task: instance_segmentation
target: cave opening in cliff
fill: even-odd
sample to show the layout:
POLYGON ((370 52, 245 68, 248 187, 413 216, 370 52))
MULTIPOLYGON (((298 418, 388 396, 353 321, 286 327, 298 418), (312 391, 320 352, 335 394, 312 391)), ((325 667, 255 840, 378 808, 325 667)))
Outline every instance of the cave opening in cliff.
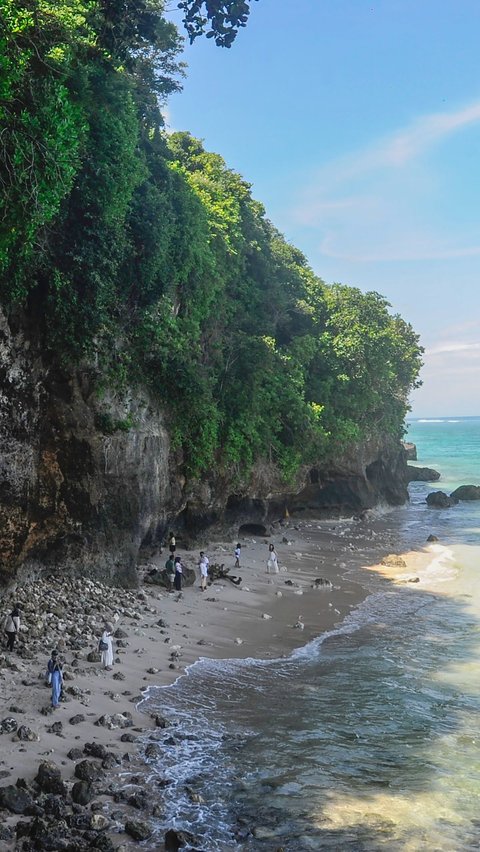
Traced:
POLYGON ((264 525, 256 523, 247 523, 240 526, 239 531, 239 535, 247 535, 266 536, 268 535, 266 527, 264 525))

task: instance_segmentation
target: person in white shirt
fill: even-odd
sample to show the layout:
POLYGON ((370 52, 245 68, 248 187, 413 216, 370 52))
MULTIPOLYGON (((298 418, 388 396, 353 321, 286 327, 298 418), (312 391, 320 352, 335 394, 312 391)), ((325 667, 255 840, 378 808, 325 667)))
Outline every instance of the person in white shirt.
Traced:
POLYGON ((205 591, 207 587, 209 560, 203 551, 200 552, 199 566, 201 581, 201 590, 205 591))
POLYGON ((278 573, 279 571, 278 562, 278 558, 273 544, 269 544, 269 554, 267 564, 267 573, 278 573))

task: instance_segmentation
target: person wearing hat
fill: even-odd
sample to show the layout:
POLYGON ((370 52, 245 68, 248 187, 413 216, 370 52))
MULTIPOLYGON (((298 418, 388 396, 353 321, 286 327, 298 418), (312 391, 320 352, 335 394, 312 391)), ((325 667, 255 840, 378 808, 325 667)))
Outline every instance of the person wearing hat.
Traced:
POLYGON ((57 650, 53 650, 47 666, 48 680, 52 687, 51 701, 53 709, 56 709, 60 704, 63 681, 62 665, 59 659, 59 655, 57 650))
POLYGON ((99 644, 99 649, 101 653, 101 659, 104 669, 111 671, 113 664, 113 642, 112 638, 113 630, 113 626, 109 623, 105 623, 103 632, 99 644))

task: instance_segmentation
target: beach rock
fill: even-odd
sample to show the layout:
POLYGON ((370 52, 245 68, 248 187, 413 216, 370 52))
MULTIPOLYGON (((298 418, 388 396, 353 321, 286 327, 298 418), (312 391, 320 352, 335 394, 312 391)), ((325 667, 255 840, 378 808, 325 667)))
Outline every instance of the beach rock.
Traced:
POLYGON ((120 738, 120 742, 134 743, 136 742, 136 738, 133 734, 129 733, 123 733, 120 738))
POLYGON ((406 567, 407 564, 403 558, 395 554, 391 554, 381 559, 381 564, 390 567, 406 567))
POLYGON ((452 496, 449 497, 448 495, 441 491, 432 492, 427 495, 426 501, 428 506, 432 508, 450 508, 458 503, 458 499, 452 496))
MULTIPOLYGON (((133 720, 131 715, 128 711, 122 712, 124 713, 105 714, 98 719, 95 723, 95 725, 108 728, 109 729, 124 728, 133 727, 133 720)), ((141 701, 141 695, 139 699, 141 701)))
POLYGON ((463 485, 458 488, 451 493, 449 496, 457 501, 473 501, 480 500, 480 486, 472 485, 463 485))
POLYGON ((271 620, 272 618, 272 616, 266 613, 263 613, 262 615, 262 619, 267 620, 271 620))
POLYGON ((76 725, 81 723, 85 721, 85 716, 82 714, 77 714, 75 715, 69 719, 69 723, 72 725, 76 725))
POLYGON ((33 804, 32 796, 26 791, 14 785, 9 785, 0 788, 0 807, 4 808, 15 814, 24 814, 33 804))
POLYGON ((189 832, 170 829, 166 833, 164 838, 165 848, 165 852, 178 852, 178 850, 188 845, 193 845, 195 841, 194 835, 189 832))
POLYGON ((329 579, 323 578, 316 578, 314 581, 312 588, 332 589, 332 583, 329 579))
POLYGON ((123 630, 121 628, 117 628, 113 635, 116 639, 124 639, 128 638, 128 633, 127 633, 123 630))
POLYGON ((92 761, 87 760, 83 760, 75 766, 75 776, 79 779, 91 783, 100 780, 104 777, 104 772, 98 764, 92 761))
POLYGON ((427 538, 427 542, 435 542, 439 541, 438 537, 436 535, 430 534, 427 538))
POLYGON ((67 752, 67 756, 70 760, 75 761, 80 760, 83 756, 83 752, 80 748, 76 747, 74 747, 67 752))
POLYGON ((148 822, 137 820, 128 820, 125 824, 125 832, 131 836, 134 840, 141 841, 148 839, 152 834, 152 828, 148 822))
POLYGON ((89 756, 102 760, 107 756, 108 752, 106 747, 101 743, 94 742, 90 743, 86 742, 84 746, 83 753, 89 756))
POLYGON ((158 744, 154 743, 149 743, 145 749, 145 756, 149 759, 158 759, 161 755, 161 750, 158 744))
POLYGON ((85 806, 95 797, 94 788, 90 782, 83 780, 79 780, 73 784, 71 793, 72 801, 80 805, 85 806))
POLYGON ((58 734, 62 734, 63 724, 59 719, 46 729, 48 733, 58 734))
POLYGON ((147 792, 142 790, 134 792, 127 800, 127 804, 139 810, 146 810, 148 807, 148 796, 147 792))
POLYGON ((16 732, 16 736, 19 740, 32 742, 40 740, 40 737, 33 730, 26 726, 23 725, 18 728, 16 732))
POLYGON ((93 814, 90 819, 90 828, 94 831, 98 832, 100 831, 104 831, 110 827, 111 823, 109 819, 104 815, 99 813, 97 814, 93 814))
POLYGON ((151 718, 154 720, 155 726, 163 729, 169 726, 170 722, 164 717, 158 714, 154 714, 151 718))
POLYGON ((65 797, 67 794, 66 784, 62 781, 60 769, 54 764, 48 761, 43 761, 39 766, 37 774, 34 781, 43 792, 65 797))
POLYGON ((8 733, 12 733, 16 731, 18 727, 17 721, 13 718, 8 717, 4 719, 0 722, 0 734, 8 733))
POLYGON ((441 475, 438 471, 425 467, 418 467, 411 465, 407 465, 407 478, 408 482, 417 481, 429 482, 439 480, 441 475))
POLYGON ((109 771, 111 770, 120 763, 120 758, 112 752, 108 752, 106 756, 102 761, 102 769, 109 771))

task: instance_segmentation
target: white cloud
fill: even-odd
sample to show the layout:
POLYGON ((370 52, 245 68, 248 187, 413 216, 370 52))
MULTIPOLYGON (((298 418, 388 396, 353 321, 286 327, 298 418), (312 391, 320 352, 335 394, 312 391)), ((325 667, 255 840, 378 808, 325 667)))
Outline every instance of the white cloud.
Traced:
POLYGON ((438 355, 446 353, 454 353, 463 355, 467 353, 480 353, 480 343, 450 342, 443 343, 440 343, 433 347, 425 349, 425 355, 428 356, 438 355))
POLYGON ((480 245, 477 241, 480 221, 471 224, 470 233, 455 227, 455 200, 443 181, 443 174, 435 169, 427 156, 433 148, 453 135, 480 123, 480 100, 456 111, 425 115, 409 125, 361 150, 324 165, 311 180, 295 204, 293 214, 295 222, 317 230, 319 250, 324 256, 359 262, 427 260, 445 260, 480 256, 480 245))

